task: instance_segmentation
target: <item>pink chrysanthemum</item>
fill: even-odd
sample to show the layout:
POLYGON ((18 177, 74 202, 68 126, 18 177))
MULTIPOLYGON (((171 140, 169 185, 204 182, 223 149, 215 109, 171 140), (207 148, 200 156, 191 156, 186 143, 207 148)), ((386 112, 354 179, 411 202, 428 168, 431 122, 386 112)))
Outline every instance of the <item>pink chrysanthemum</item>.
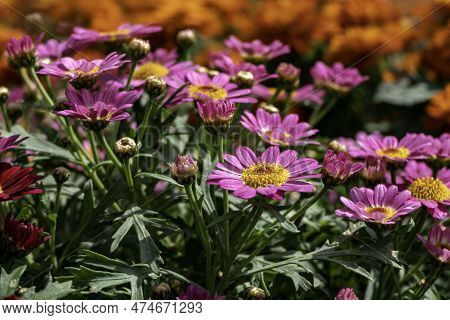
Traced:
POLYGON ((343 197, 339 198, 346 208, 336 210, 336 215, 348 218, 383 224, 395 224, 399 217, 409 214, 420 207, 420 202, 412 197, 410 192, 407 190, 399 192, 397 186, 393 185, 387 187, 379 183, 374 190, 366 188, 352 188, 350 192, 350 199, 343 197))
POLYGON ((345 182, 351 176, 355 173, 363 169, 365 165, 362 163, 356 163, 351 159, 347 153, 343 152, 336 152, 331 149, 328 149, 324 157, 322 170, 323 178, 324 183, 328 185, 341 184, 345 182))
POLYGON ((283 118, 277 113, 270 113, 261 108, 256 111, 256 116, 247 110, 241 118, 241 124, 248 130, 258 135, 266 142, 273 145, 284 146, 306 145, 311 144, 319 144, 312 139, 308 139, 319 131, 316 129, 311 129, 308 123, 299 121, 299 116, 295 114, 290 114, 283 118))
POLYGON ((101 32, 95 30, 87 29, 80 27, 75 27, 70 37, 69 41, 73 46, 78 47, 83 47, 90 44, 102 42, 125 41, 130 40, 135 37, 143 38, 148 36, 151 34, 161 31, 162 27, 154 25, 150 25, 132 24, 127 23, 119 26, 116 30, 101 32))
POLYGON ((169 77, 176 75, 182 77, 190 71, 193 71, 195 67, 190 61, 177 62, 178 56, 175 49, 170 51, 160 48, 148 54, 147 57, 140 61, 133 74, 133 78, 131 84, 132 87, 138 87, 144 84, 146 78, 150 76, 156 76, 165 80, 169 77))
POLYGON ((58 61, 48 64, 44 64, 42 69, 38 71, 39 74, 50 75, 59 78, 66 79, 78 89, 92 87, 98 76, 108 71, 116 70, 129 60, 122 60, 126 56, 123 54, 112 53, 103 59, 88 61, 84 59, 76 60, 69 57, 65 57, 58 61))
POLYGON ((176 298, 179 300, 225 300, 225 296, 219 296, 215 295, 214 297, 211 297, 208 291, 193 283, 188 286, 184 292, 180 293, 178 297, 176 298))
POLYGON ((131 108, 133 104, 139 97, 138 91, 120 91, 119 86, 112 86, 100 91, 94 92, 84 89, 80 91, 76 90, 72 87, 69 87, 66 92, 69 109, 55 112, 56 114, 67 117, 75 118, 81 120, 86 127, 93 130, 100 130, 106 127, 110 122, 123 120, 129 118, 129 113, 126 112, 126 109, 131 108))
POLYGON ((357 296, 352 288, 342 288, 338 293, 335 298, 335 300, 359 300, 357 296))
POLYGON ((204 73, 192 71, 187 73, 185 77, 181 77, 178 75, 173 76, 166 81, 170 88, 169 95, 187 82, 188 84, 177 96, 171 105, 176 105, 184 102, 212 100, 217 101, 226 99, 234 103, 255 103, 256 99, 250 97, 251 91, 250 89, 239 89, 236 84, 232 83, 228 75, 220 73, 212 77, 204 73))
MULTIPOLYGON (((306 105, 322 105, 326 94, 325 90, 318 88, 311 84, 306 85, 302 86, 292 92, 290 99, 292 103, 300 103, 306 105)), ((262 86, 259 90, 255 92, 258 96, 266 100, 272 97, 276 90, 275 88, 269 88, 262 86)), ((277 101, 285 101, 287 97, 286 93, 283 90, 277 97, 277 101)))
POLYGON ((442 225, 434 225, 430 230, 428 235, 428 239, 426 239, 421 235, 417 235, 417 237, 421 242, 428 252, 439 261, 443 263, 450 264, 450 229, 442 225))
POLYGON ((352 141, 351 139, 340 140, 348 149, 350 155, 357 158, 367 158, 368 156, 383 157, 390 161, 404 161, 414 159, 426 159, 430 154, 430 149, 431 143, 428 137, 423 134, 408 133, 400 140, 393 136, 387 136, 383 137, 380 133, 367 134, 363 132, 357 133, 356 141, 352 141))
POLYGON ((331 67, 327 66, 324 62, 317 61, 310 71, 311 75, 317 85, 322 85, 333 90, 341 92, 347 92, 362 83, 368 80, 370 78, 367 76, 362 76, 357 68, 346 68, 342 63, 338 62, 334 63, 331 67))
POLYGON ((243 59, 249 62, 256 63, 264 63, 279 56, 286 54, 290 52, 289 46, 284 44, 277 40, 273 41, 271 44, 265 45, 261 40, 257 39, 250 42, 244 42, 240 40, 235 36, 231 36, 223 42, 227 48, 234 50, 240 54, 243 59))
POLYGON ((297 158, 297 152, 292 150, 288 150, 281 153, 276 145, 265 150, 261 156, 257 156, 252 150, 247 147, 238 147, 236 150, 236 156, 228 154, 223 155, 225 162, 216 164, 216 169, 209 174, 207 182, 213 185, 217 185, 224 189, 233 191, 234 196, 245 199, 249 199, 261 195, 277 200, 284 199, 284 192, 299 192, 310 193, 315 191, 315 186, 304 180, 311 178, 319 178, 321 175, 314 172, 321 167, 315 159, 307 158, 297 158))
POLYGON ((408 189, 411 193, 413 197, 419 200, 423 206, 425 206, 432 217, 441 220, 449 217, 448 208, 450 204, 450 170, 447 168, 443 168, 437 172, 436 177, 433 176, 433 171, 424 163, 414 161, 409 161, 400 176, 408 183, 408 189))

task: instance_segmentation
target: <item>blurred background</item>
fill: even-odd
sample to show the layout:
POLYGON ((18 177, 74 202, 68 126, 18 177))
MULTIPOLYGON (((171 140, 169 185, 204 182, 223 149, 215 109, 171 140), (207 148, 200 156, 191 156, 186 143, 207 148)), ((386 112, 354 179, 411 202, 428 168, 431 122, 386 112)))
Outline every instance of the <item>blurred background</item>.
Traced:
MULTIPOLYGON (((309 82, 307 69, 317 60, 323 60, 328 63, 341 60, 345 65, 359 67, 363 73, 370 75, 371 80, 340 101, 340 105, 349 105, 344 115, 338 106, 321 125, 322 133, 330 135, 352 135, 359 130, 377 130, 398 134, 408 131, 424 131, 436 134, 448 130, 450 123, 450 86, 448 82, 450 75, 450 0, 440 0, 233 0, 81 0, 73 1, 51 0, 0 0, 0 52, 4 52, 6 41, 11 37, 17 37, 25 32, 36 35, 41 32, 38 25, 62 38, 67 37, 76 25, 103 31, 113 30, 123 22, 148 24, 153 23, 163 26, 163 31, 151 37, 152 46, 174 47, 175 32, 185 28, 193 28, 202 36, 195 58, 196 62, 206 63, 207 51, 221 50, 223 39, 232 33, 245 40, 257 38, 267 42, 277 39, 292 46, 294 53, 284 58, 303 68, 302 81, 309 82)), ((8 69, 6 58, 2 53, 0 64, 0 85, 12 85, 16 80, 14 72, 8 69)), ((96 56, 96 52, 83 52, 84 55, 96 56)))

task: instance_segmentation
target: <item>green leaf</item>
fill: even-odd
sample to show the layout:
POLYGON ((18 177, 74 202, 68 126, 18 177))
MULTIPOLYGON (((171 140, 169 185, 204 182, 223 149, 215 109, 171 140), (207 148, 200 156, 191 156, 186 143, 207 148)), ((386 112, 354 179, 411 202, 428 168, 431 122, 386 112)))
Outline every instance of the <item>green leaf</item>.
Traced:
POLYGON ((283 215, 276 211, 272 210, 270 212, 272 213, 280 224, 283 229, 289 232, 294 233, 298 233, 300 232, 297 228, 294 223, 293 223, 289 220, 283 215))
POLYGON ((3 298, 11 295, 14 294, 19 285, 20 279, 27 267, 25 266, 20 266, 12 271, 9 275, 4 268, 1 269, 0 280, 0 298, 3 298))
POLYGON ((12 128, 11 133, 20 135, 23 137, 29 137, 20 144, 23 145, 24 149, 39 152, 37 153, 42 153, 56 157, 62 158, 71 161, 75 160, 72 155, 69 151, 58 146, 48 141, 44 135, 36 136, 28 132, 23 128, 19 125, 14 125, 12 128))
POLYGON ((21 297, 26 300, 57 300, 62 298, 73 292, 77 291, 72 288, 72 281, 68 281, 63 283, 55 282, 51 282, 42 290, 38 292, 34 292, 34 290, 29 290, 21 297))
POLYGON ((110 251, 111 253, 115 251, 118 247, 120 243, 128 232, 133 224, 133 219, 132 217, 128 217, 125 221, 119 228, 116 232, 112 237, 112 239, 114 239, 113 243, 111 245, 110 251))
POLYGON ((340 259, 334 258, 328 258, 327 260, 334 262, 339 264, 345 268, 354 272, 372 281, 374 280, 371 274, 366 270, 354 262, 345 261, 340 259))
POLYGON ((398 106, 409 107, 427 102, 430 98, 439 92, 439 90, 431 87, 424 82, 411 85, 410 81, 407 79, 402 79, 393 83, 381 83, 378 87, 374 99, 376 103, 386 103, 398 106))
POLYGON ((30 205, 26 204, 24 204, 19 213, 16 217, 18 219, 20 219, 27 220, 31 218, 34 212, 34 208, 30 205))
POLYGON ((170 183, 177 186, 182 187, 184 186, 180 184, 170 177, 163 175, 152 173, 143 172, 136 175, 135 177, 139 177, 143 176, 144 177, 153 178, 158 180, 162 180, 170 183))
POLYGON ((89 250, 82 250, 81 258, 86 266, 81 266, 77 268, 70 267, 66 268, 73 276, 74 281, 89 285, 91 292, 99 292, 105 288, 116 287, 125 284, 129 284, 131 289, 131 298, 140 300, 144 299, 142 287, 142 282, 146 277, 156 275, 149 266, 144 264, 139 264, 129 265, 124 261, 116 259, 112 259, 89 250))
POLYGON ((160 251, 153 240, 145 226, 145 222, 142 218, 142 215, 133 215, 133 225, 135 229, 138 238, 140 250, 140 258, 142 263, 147 263, 156 273, 160 271, 157 263, 164 263, 160 255, 160 251))

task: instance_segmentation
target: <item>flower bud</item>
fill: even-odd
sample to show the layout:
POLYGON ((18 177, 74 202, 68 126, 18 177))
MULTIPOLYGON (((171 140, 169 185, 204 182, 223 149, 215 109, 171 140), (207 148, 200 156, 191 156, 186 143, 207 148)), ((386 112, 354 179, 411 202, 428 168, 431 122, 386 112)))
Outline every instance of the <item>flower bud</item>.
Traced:
POLYGON ((6 46, 6 50, 8 57, 9 64, 13 69, 27 68, 34 67, 36 62, 36 49, 32 39, 29 35, 24 35, 19 39, 15 39, 11 38, 8 42, 6 46))
POLYGON ((264 102, 260 104, 260 107, 267 111, 267 112, 272 113, 278 113, 280 112, 278 108, 271 104, 268 104, 264 102))
POLYGON ((341 289, 335 298, 335 300, 359 300, 352 288, 345 288, 341 289))
POLYGON ((299 86, 300 69, 295 67, 294 65, 287 63, 281 63, 277 68, 276 72, 282 85, 284 86, 287 91, 291 91, 295 89, 299 86))
POLYGON ((376 184, 382 182, 384 178, 387 171, 387 161, 385 158, 381 158, 370 156, 366 158, 365 166, 361 172, 361 175, 364 180, 372 184, 376 184))
POLYGON ((38 227, 34 224, 27 223, 25 220, 16 219, 10 215, 8 215, 5 220, 2 227, 0 237, 0 262, 9 260, 13 258, 19 258, 27 255, 30 251, 49 240, 49 236, 44 235, 43 229, 38 227))
POLYGON ((61 185, 68 181, 70 177, 70 171, 64 167, 58 167, 54 169, 52 175, 58 185, 61 185))
POLYGON ((348 152, 347 147, 336 140, 332 140, 329 144, 328 147, 336 152, 342 152, 346 153, 348 152))
POLYGON ((196 40, 196 35, 194 31, 190 29, 184 29, 186 30, 179 31, 176 38, 176 42, 179 47, 185 50, 190 48, 195 44, 196 40))
POLYGON ((335 153, 332 149, 328 149, 326 153, 323 161, 322 172, 322 180, 324 184, 328 186, 332 186, 345 183, 350 176, 359 171, 364 167, 364 163, 356 163, 352 161, 348 154, 343 152, 339 152, 335 153))
POLYGON ((239 88, 244 88, 242 89, 251 88, 253 85, 254 81, 254 77, 252 73, 247 71, 242 71, 242 70, 238 72, 234 78, 234 82, 238 85, 239 88))
POLYGON ((188 185, 192 184, 195 180, 198 170, 197 161, 189 154, 187 155, 178 155, 175 159, 171 166, 171 175, 174 180, 183 185, 188 185))
POLYGON ((150 76, 146 78, 144 87, 146 91, 149 95, 151 97, 157 97, 161 95, 165 90, 167 86, 165 81, 161 78, 157 76, 150 76))
POLYGON ((256 287, 250 287, 245 289, 245 299, 248 300, 264 300, 265 298, 265 294, 263 289, 256 287))
POLYGON ((10 95, 9 89, 6 87, 2 87, 4 86, 0 87, 0 105, 1 105, 5 104, 8 100, 10 95))
POLYGON ((152 298, 156 300, 166 300, 170 297, 171 293, 171 289, 168 283, 164 282, 162 282, 157 285, 157 286, 152 288, 152 298))
POLYGON ((205 124, 205 128, 212 134, 222 134, 227 132, 229 128, 234 115, 236 109, 233 103, 228 100, 208 100, 206 101, 201 101, 197 102, 198 111, 200 116, 205 124))
POLYGON ((139 61, 146 57, 150 51, 150 45, 149 41, 141 39, 135 38, 133 38, 126 46, 126 51, 127 55, 131 60, 135 61, 139 61))
POLYGON ((137 153, 137 147, 136 142, 132 139, 128 137, 125 137, 120 139, 115 143, 114 148, 114 152, 119 158, 123 159, 127 159, 133 156, 137 153))

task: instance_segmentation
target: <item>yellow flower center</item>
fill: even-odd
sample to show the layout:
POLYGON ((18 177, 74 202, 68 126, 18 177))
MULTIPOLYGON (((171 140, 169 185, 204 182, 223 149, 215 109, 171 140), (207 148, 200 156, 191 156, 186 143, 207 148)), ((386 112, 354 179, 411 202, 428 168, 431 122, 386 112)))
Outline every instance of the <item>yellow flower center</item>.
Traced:
POLYGON ((96 66, 86 72, 83 71, 78 69, 73 69, 66 71, 66 74, 81 76, 85 76, 94 74, 100 70, 100 67, 98 66, 96 66))
POLYGON ((380 149, 376 150, 376 154, 383 157, 396 158, 403 159, 407 158, 410 154, 410 152, 407 148, 401 147, 397 147, 399 148, 390 148, 380 149))
POLYGON ((216 101, 217 100, 222 100, 226 98, 227 96, 227 91, 223 88, 212 85, 190 85, 188 88, 189 93, 191 97, 197 100, 202 100, 205 96, 216 101))
POLYGON ((432 177, 423 177, 415 180, 413 182, 408 188, 412 195, 414 197, 418 199, 441 201, 447 200, 450 196, 450 191, 448 187, 439 179, 432 177))
POLYGON ((168 75, 170 70, 163 65, 159 63, 155 62, 148 62, 138 67, 135 71, 133 75, 133 78, 139 80, 145 80, 147 77, 152 76, 164 77, 168 75))
POLYGON ((123 29, 119 30, 104 32, 99 32, 100 36, 106 36, 108 37, 110 41, 116 41, 118 36, 124 35, 128 35, 130 31, 129 29, 123 29))
POLYGON ((386 217, 382 220, 384 221, 386 221, 388 220, 396 214, 396 212, 393 208, 387 207, 369 207, 365 208, 365 210, 367 213, 371 214, 375 212, 380 212, 384 214, 385 216, 386 217))
POLYGON ((281 164, 267 163, 263 163, 259 162, 254 164, 243 170, 242 175, 242 180, 244 184, 252 188, 265 187, 272 185, 279 186, 286 182, 289 177, 289 172, 281 164))

